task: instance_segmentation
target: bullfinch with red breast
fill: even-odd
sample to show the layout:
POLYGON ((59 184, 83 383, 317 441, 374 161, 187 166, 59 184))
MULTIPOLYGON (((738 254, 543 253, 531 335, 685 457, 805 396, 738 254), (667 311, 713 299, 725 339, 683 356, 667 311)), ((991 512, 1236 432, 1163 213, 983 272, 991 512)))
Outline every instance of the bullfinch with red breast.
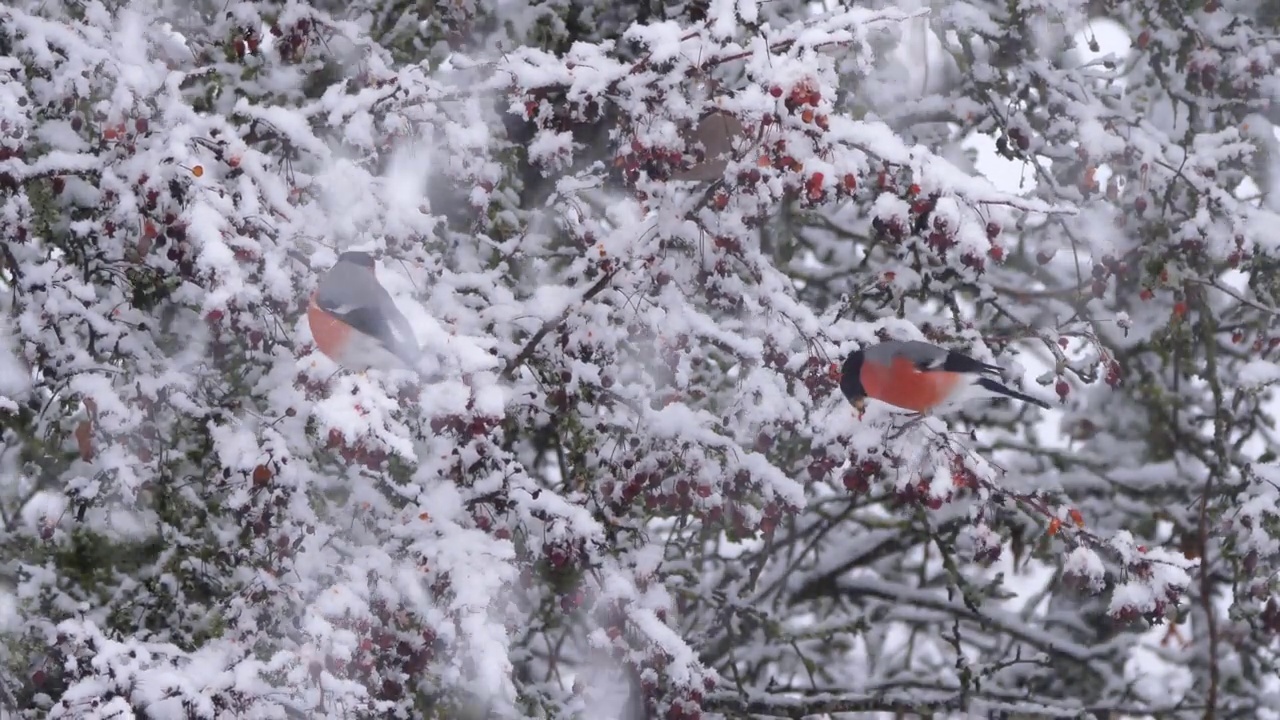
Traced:
POLYGON ((418 364, 422 354, 410 323, 400 311, 389 293, 377 280, 373 255, 366 252, 348 251, 340 255, 337 262, 321 279, 311 298, 307 313, 310 328, 318 349, 341 366, 351 370, 362 371, 372 368, 385 369, 402 365, 419 372, 418 364))
POLYGON ((926 414, 938 407, 977 397, 1006 397, 1027 402, 1046 409, 1050 407, 1046 402, 1007 387, 989 376, 998 376, 1003 372, 1000 367, 982 362, 958 352, 921 341, 888 341, 849 353, 843 364, 841 375, 841 389, 846 398, 861 412, 867 397, 904 409, 926 414))

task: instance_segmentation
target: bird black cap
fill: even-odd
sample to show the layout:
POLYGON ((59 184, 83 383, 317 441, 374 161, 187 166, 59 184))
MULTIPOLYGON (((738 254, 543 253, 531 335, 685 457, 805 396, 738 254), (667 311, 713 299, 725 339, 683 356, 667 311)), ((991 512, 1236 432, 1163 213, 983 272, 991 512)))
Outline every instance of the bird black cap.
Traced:
POLYGON ((860 376, 863 360, 863 351, 855 350, 847 356, 842 366, 840 383, 841 391, 849 401, 867 396, 862 384, 860 376))
POLYGON ((375 267, 375 261, 373 255, 367 252, 359 251, 347 251, 340 254, 338 260, 340 262, 347 262, 364 267, 371 268, 375 267))

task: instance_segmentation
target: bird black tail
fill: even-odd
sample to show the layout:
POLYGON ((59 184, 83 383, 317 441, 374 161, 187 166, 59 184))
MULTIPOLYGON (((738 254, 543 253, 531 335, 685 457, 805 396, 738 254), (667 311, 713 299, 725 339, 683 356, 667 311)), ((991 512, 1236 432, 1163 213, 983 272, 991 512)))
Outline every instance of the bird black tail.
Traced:
POLYGON ((1042 400, 1009 388, 994 380, 987 378, 981 378, 976 381, 976 384, 992 392, 1026 402, 1033 404, 1044 409, 1050 409, 1050 405, 1042 400))

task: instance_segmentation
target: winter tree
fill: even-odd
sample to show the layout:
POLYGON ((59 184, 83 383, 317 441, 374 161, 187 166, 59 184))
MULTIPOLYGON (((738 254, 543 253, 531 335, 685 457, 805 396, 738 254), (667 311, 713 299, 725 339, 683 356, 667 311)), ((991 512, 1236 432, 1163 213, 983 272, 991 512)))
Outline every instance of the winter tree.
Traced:
POLYGON ((1276 107, 1280 11, 1257 1, 962 0, 934 5, 736 0, 665 3, 12 0, 0 12, 0 704, 18 718, 515 718, 1088 717, 1276 717, 1280 472, 1271 388, 1280 378, 1276 107), (872 400, 860 416, 837 389, 842 357, 881 339, 924 339, 1006 367, 1009 382, 1054 403, 1052 410, 993 400, 915 422, 872 400), (369 250, 443 380, 393 368, 351 373, 316 350, 304 310, 320 276, 349 248, 369 250), (974 147, 990 147, 1007 177, 1003 184, 975 164, 974 147))

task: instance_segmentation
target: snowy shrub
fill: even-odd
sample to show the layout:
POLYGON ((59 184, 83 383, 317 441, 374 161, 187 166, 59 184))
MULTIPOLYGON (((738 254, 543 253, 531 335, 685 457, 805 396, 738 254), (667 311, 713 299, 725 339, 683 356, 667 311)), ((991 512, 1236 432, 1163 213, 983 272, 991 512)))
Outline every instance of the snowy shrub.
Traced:
POLYGON ((970 0, 927 7, 712 0, 666 3, 14 0, 0 12, 0 709, 33 718, 793 718, 855 713, 1258 716, 1276 706, 1280 474, 1272 395, 1280 344, 1275 131, 1280 18, 1259 4, 970 0), (849 351, 884 338, 929 340, 1005 366, 1026 391, 1059 401, 1053 410, 986 401, 910 426, 874 401, 860 417, 839 393, 839 363, 849 351), (316 350, 304 312, 319 275, 347 248, 366 248, 447 379, 429 384, 404 371, 346 372, 316 350))

